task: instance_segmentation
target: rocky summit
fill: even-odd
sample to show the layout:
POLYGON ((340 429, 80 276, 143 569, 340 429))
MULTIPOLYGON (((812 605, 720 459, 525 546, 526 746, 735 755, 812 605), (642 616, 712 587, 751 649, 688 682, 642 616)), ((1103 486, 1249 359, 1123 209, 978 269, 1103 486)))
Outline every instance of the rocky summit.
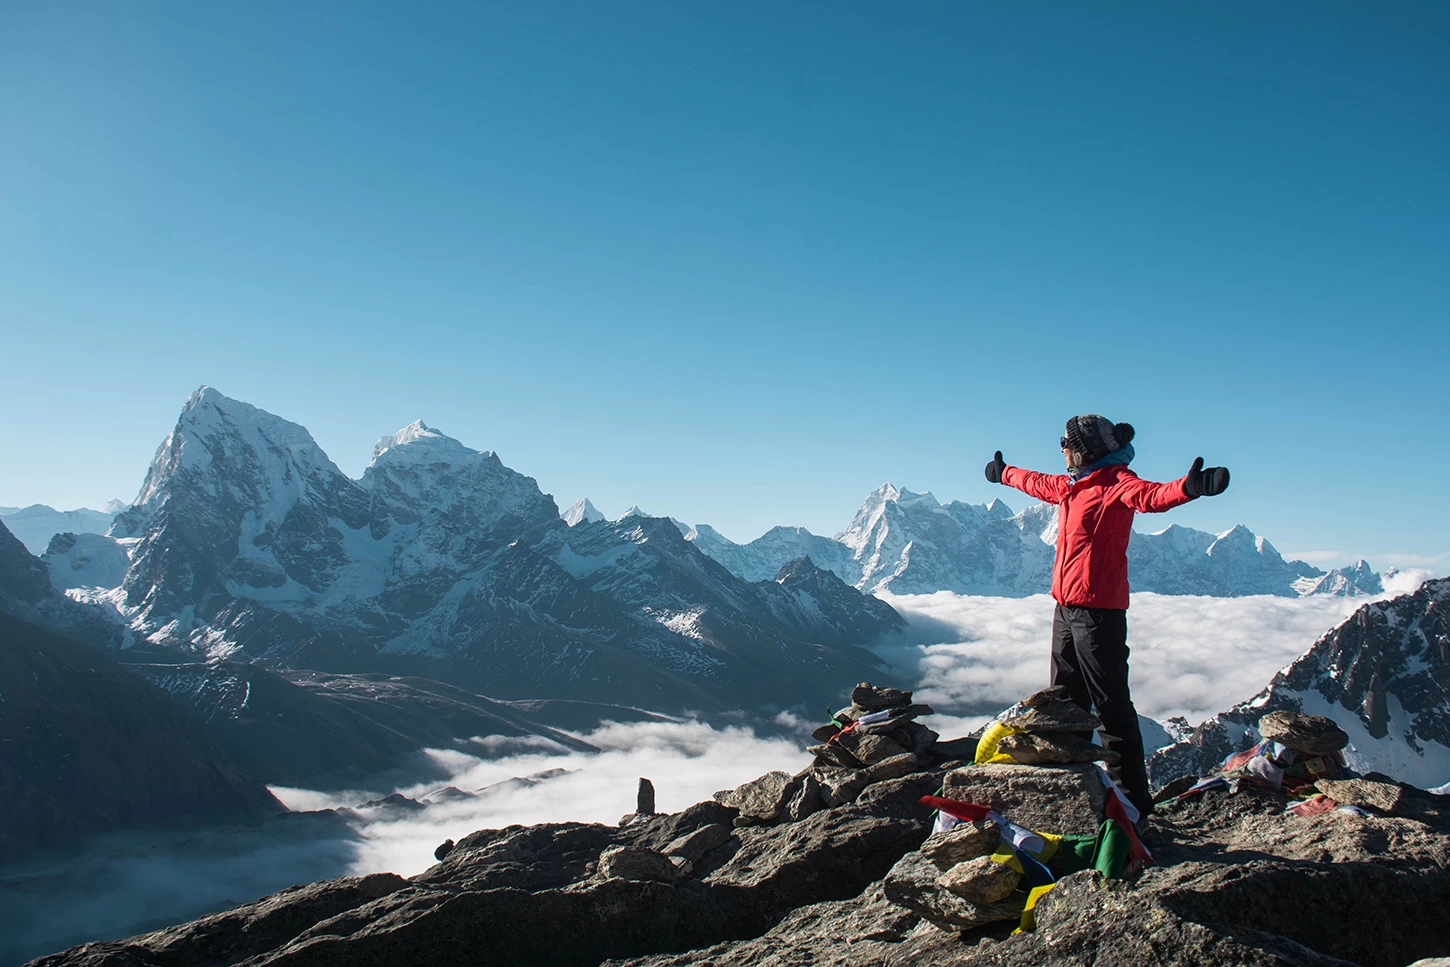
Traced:
POLYGON ((874 967, 921 965, 1272 965, 1397 967, 1450 952, 1450 801, 1401 784, 1352 778, 1336 780, 1331 792, 1358 806, 1297 815, 1279 791, 1254 787, 1171 800, 1142 823, 1146 846, 1121 810, 1122 799, 1096 764, 977 763, 976 741, 941 742, 914 718, 928 713, 907 693, 862 686, 831 723, 827 747, 844 735, 883 736, 905 751, 848 767, 820 753, 798 774, 771 773, 674 814, 655 814, 641 805, 618 826, 566 823, 486 829, 438 847, 439 863, 411 879, 382 873, 299 886, 225 912, 121 941, 87 944, 32 962, 47 967, 188 967, 498 963, 590 967, 725 967, 763 964, 874 967))

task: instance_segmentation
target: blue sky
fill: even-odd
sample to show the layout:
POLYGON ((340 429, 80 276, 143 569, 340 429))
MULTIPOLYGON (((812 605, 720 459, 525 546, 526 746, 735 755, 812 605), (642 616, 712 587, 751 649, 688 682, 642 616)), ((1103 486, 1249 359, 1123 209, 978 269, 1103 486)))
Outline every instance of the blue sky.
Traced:
POLYGON ((970 501, 1026 499, 985 483, 980 469, 997 447, 1019 465, 1054 468, 1063 419, 1092 410, 1138 426, 1139 474, 1167 480, 1200 455, 1233 468, 1233 488, 1139 527, 1248 525, 1286 551, 1450 568, 1446 369, 1450 356, 1450 7, 1399 3, 682 4, 21 3, 0 10, 0 412, 6 437, 0 504, 90 505, 132 495, 187 394, 202 382, 306 425, 345 472, 360 474, 375 439, 419 417, 539 480, 564 505, 585 494, 613 514, 633 503, 748 539, 781 522, 833 534, 880 482, 970 501))

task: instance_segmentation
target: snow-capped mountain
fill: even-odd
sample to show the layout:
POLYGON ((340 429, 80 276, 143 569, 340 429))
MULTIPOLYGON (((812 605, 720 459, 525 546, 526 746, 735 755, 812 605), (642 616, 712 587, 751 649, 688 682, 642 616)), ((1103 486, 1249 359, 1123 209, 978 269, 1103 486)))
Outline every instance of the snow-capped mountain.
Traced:
POLYGON ((804 528, 776 527, 749 544, 741 545, 728 540, 707 524, 690 526, 676 521, 676 525, 687 540, 708 556, 722 563, 727 569, 748 581, 770 580, 789 562, 800 557, 808 557, 818 566, 831 571, 854 584, 851 574, 849 549, 837 541, 815 535, 804 528))
POLYGON ((0 522, 0 612, 89 644, 119 644, 125 640, 125 631, 116 621, 108 619, 104 612, 78 603, 65 595, 52 583, 47 562, 36 557, 0 522))
POLYGON ((505 696, 600 698, 666 707, 752 704, 785 699, 823 676, 849 683, 870 671, 862 646, 903 624, 891 608, 841 584, 806 601, 802 589, 822 581, 806 572, 779 582, 747 583, 699 552, 668 521, 644 516, 635 508, 617 523, 581 518, 571 528, 532 479, 418 421, 379 441, 361 481, 348 479, 300 426, 204 387, 193 394, 155 458, 136 502, 118 518, 109 536, 130 543, 129 566, 113 601, 146 647, 342 672, 377 670, 424 675, 505 696))
POLYGON ((604 514, 596 509, 588 498, 582 498, 561 515, 562 519, 570 526, 583 522, 600 522, 606 519, 604 514))
POLYGON ((84 533, 61 533, 53 537, 46 551, 41 557, 48 567, 50 581, 57 590, 88 588, 108 589, 119 587, 130 564, 129 556, 123 542, 100 534, 84 533))
POLYGON ((1257 724, 1262 715, 1279 709, 1331 717, 1351 738, 1345 754, 1349 765, 1360 773, 1380 772, 1425 789, 1450 782, 1450 578, 1426 581, 1416 592, 1365 605, 1317 641, 1306 653, 1278 673, 1261 693, 1202 723, 1184 740, 1154 752, 1149 761, 1150 776, 1159 787, 1179 775, 1204 774, 1225 757, 1258 741, 1257 724))
POLYGON ((13 535, 21 541, 33 555, 44 553, 52 537, 60 533, 105 533, 111 524, 113 517, 126 506, 112 499, 100 510, 83 508, 67 511, 59 511, 46 505, 38 504, 22 508, 0 508, 0 518, 13 535))
MULTIPOLYGON (((749 544, 735 544, 707 525, 678 525, 688 540, 742 578, 753 581, 774 573, 794 557, 805 555, 864 592, 927 593, 944 590, 964 594, 1023 596, 1049 591, 1057 531, 1057 508, 1037 503, 1015 514, 1001 499, 982 506, 956 501, 943 505, 931 493, 913 493, 887 483, 869 495, 847 529, 830 539, 799 528, 776 527, 749 544)), ((1272 544, 1240 525, 1217 535, 1174 525, 1155 533, 1134 532, 1128 549, 1130 583, 1134 590, 1160 593, 1229 596, 1264 594, 1290 597, 1308 594, 1376 594, 1382 591, 1380 579, 1365 562, 1326 573, 1300 561, 1285 561, 1272 544)))

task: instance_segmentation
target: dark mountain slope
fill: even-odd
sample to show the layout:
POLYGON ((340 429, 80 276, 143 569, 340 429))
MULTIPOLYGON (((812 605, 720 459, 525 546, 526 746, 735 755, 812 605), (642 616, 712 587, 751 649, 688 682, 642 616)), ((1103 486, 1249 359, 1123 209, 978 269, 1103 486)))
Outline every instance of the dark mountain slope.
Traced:
POLYGON ((292 672, 287 678, 254 665, 226 662, 130 665, 126 666, 184 703, 237 759, 268 783, 324 789, 349 787, 393 769, 424 779, 447 775, 420 751, 426 747, 452 748, 470 737, 544 738, 572 751, 593 751, 593 747, 568 735, 535 723, 515 707, 431 680, 373 675, 337 675, 319 672, 292 672))
POLYGON ((7 615, 0 615, 0 862, 32 850, 66 846, 79 837, 121 828, 174 826, 249 819, 284 810, 263 785, 166 693, 136 676, 95 649, 7 615))

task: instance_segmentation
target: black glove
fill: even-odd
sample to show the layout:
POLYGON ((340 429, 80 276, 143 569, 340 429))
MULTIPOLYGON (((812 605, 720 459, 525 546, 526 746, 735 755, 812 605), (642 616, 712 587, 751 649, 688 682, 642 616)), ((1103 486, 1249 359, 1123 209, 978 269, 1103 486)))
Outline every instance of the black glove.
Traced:
POLYGON ((1227 489, 1230 479, 1229 469, 1222 467, 1203 468, 1204 461, 1202 457, 1197 457, 1194 462, 1184 481, 1184 491, 1191 498, 1219 495, 1227 489))
POLYGON ((1007 465, 1003 459, 1002 451, 996 451, 993 460, 986 465, 985 470, 985 475, 987 480, 992 483, 1001 483, 1002 479, 1002 475, 1007 465))

